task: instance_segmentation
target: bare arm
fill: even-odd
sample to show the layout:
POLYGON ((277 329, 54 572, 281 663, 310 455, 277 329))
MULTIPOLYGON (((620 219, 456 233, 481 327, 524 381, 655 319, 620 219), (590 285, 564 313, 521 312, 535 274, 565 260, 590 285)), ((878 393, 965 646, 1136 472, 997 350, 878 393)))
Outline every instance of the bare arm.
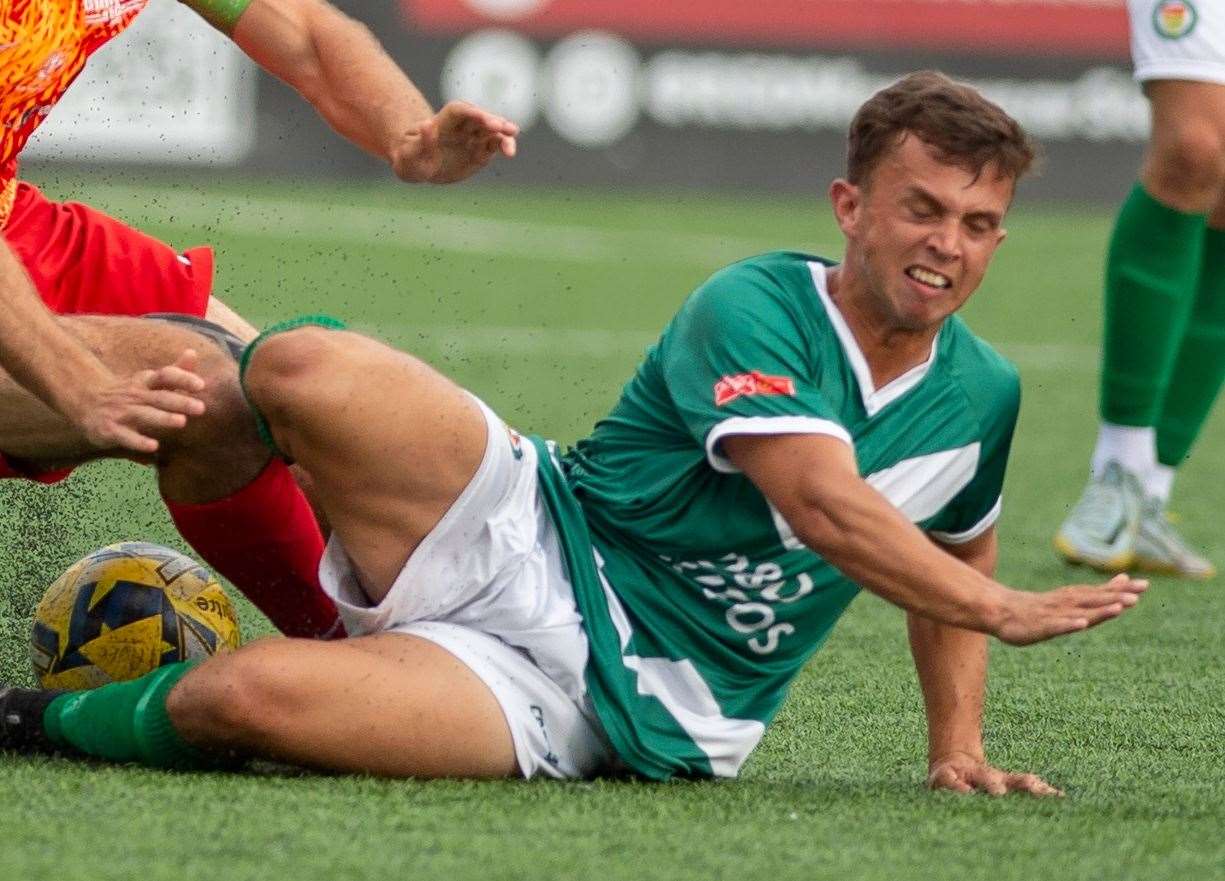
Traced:
POLYGON ((6 242, 0 237, 0 364, 16 381, 54 409, 70 417, 82 409, 82 398, 89 388, 110 380, 110 372, 92 352, 74 336, 62 328, 41 300, 23 266, 6 242))
MULTIPOLYGON (((978 632, 950 626, 909 612, 907 618, 908 635, 926 710, 929 739, 929 762, 953 753, 963 752, 980 760, 984 759, 981 726, 987 675, 988 647, 986 635, 978 632)), ((998 536, 993 528, 967 545, 945 549, 986 577, 993 577, 998 551, 998 536)))
POLYGON ((1134 604, 1148 583, 1120 576, 1101 587, 1078 585, 1038 594, 1011 590, 938 548, 883 497, 859 477, 852 450, 837 438, 813 435, 745 436, 727 437, 722 443, 729 458, 750 478, 788 522, 799 539, 864 588, 913 613, 950 625, 991 634, 1012 644, 1027 644, 1087 628, 1115 617, 1134 604))
POLYGON ((259 65, 297 90, 335 130, 363 149, 388 161, 397 175, 406 180, 442 183, 461 179, 478 171, 497 153, 513 157, 518 128, 508 121, 463 102, 451 102, 438 115, 365 26, 321 0, 252 0, 233 23, 218 20, 215 11, 218 6, 233 6, 233 0, 184 0, 187 4, 229 32, 235 43, 259 65))
POLYGON ((73 424, 91 444, 105 451, 118 448, 149 455, 159 448, 153 434, 182 427, 188 416, 202 414, 204 405, 195 395, 204 385, 194 372, 195 352, 185 352, 175 364, 125 377, 116 377, 89 348, 63 326, 42 302, 26 271, 8 244, 0 237, 0 366, 11 378, 73 424))
MULTIPOLYGON (((907 622, 911 649, 925 705, 928 730, 928 786, 967 793, 978 789, 997 796, 1018 790, 1036 795, 1062 794, 1036 775, 1011 773, 995 768, 987 761, 982 738, 982 720, 988 668, 988 644, 985 634, 950 626, 910 613, 907 622)), ((975 539, 962 545, 941 545, 943 549, 987 577, 994 577, 999 545, 994 527, 975 539)))

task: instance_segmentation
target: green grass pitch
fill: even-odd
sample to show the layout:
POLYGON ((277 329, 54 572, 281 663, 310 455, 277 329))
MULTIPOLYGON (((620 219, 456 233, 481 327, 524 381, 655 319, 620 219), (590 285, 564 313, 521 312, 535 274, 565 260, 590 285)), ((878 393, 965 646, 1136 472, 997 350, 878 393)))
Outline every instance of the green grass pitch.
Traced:
MULTIPOLYGON (((0 756, 0 878, 252 878, 683 878, 856 879, 1211 878, 1225 868, 1225 580, 1200 584, 1158 579, 1137 611, 1092 633, 1024 650, 994 646, 986 732, 991 756, 1006 767, 1040 772, 1069 793, 1060 801, 955 796, 924 791, 925 728, 900 613, 870 596, 862 596, 806 671, 739 782, 674 784, 395 782, 278 774, 181 776, 136 769, 0 756)), ((323 310, 426 358, 481 395, 518 428, 573 442, 608 408, 644 349, 690 288, 723 263, 763 250, 794 246, 836 257, 840 239, 820 200, 523 191, 486 187, 435 189, 256 185, 173 187, 131 175, 72 179, 41 174, 52 195, 84 198, 182 247, 208 241, 218 248, 218 292, 258 322, 323 310)), ((1002 518, 1002 579, 1018 586, 1049 586, 1083 576, 1055 561, 1049 537, 1082 483, 1094 428, 1101 264, 1110 212, 1020 208, 984 288, 966 311, 969 322, 1021 366, 1026 394, 1002 518)), ((150 474, 136 465, 91 465, 58 489, 0 484, 0 678, 28 684, 27 633, 32 608, 46 583, 66 564, 97 545, 131 537, 179 544, 156 500, 150 474)), ((1222 512, 1225 419, 1216 418, 1181 476, 1174 499, 1188 535, 1225 564, 1222 512)), ((248 636, 268 626, 243 606, 248 636)))

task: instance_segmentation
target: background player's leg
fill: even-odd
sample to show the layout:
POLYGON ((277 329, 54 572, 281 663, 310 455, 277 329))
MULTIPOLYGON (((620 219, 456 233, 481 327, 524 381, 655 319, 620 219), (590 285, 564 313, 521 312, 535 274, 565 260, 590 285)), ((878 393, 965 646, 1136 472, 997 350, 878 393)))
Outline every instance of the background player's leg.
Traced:
POLYGON ((1186 327, 1199 276, 1203 251, 1206 214, 1220 199, 1225 181, 1225 86, 1205 83, 1158 81, 1146 85, 1152 109, 1153 134, 1141 173, 1141 182, 1120 213, 1108 257, 1102 397, 1102 419, 1108 424, 1149 428, 1155 425, 1179 345, 1186 327))
POLYGON ((358 334, 308 327, 271 336, 256 347, 244 378, 247 393, 268 420, 278 446, 312 475, 316 496, 375 603, 383 597, 420 541, 430 532, 468 484, 484 457, 487 430, 483 413, 469 394, 420 360, 358 334))
POLYGON ((1174 470, 1183 463, 1199 434, 1225 379, 1225 194, 1210 214, 1205 236, 1203 260, 1190 321, 1181 343, 1157 426, 1157 459, 1168 471, 1149 487, 1150 494, 1168 500, 1174 470))
POLYGON ((1137 564, 1144 569, 1202 579, 1214 576, 1217 568, 1181 536, 1165 515, 1177 469, 1188 456, 1205 423, 1225 379, 1225 197, 1211 212, 1205 236, 1202 265, 1192 310, 1162 402, 1156 428, 1157 464, 1145 479, 1146 498, 1137 539, 1137 564))
POLYGON ((1165 80, 1145 84, 1152 111, 1152 137, 1139 180, 1119 213, 1109 246, 1106 269, 1105 320, 1100 397, 1101 424, 1092 459, 1090 481, 1055 538, 1056 546, 1066 558, 1115 572, 1132 566, 1145 501, 1143 488, 1157 473, 1156 427, 1190 315, 1204 258, 1206 213, 1220 199, 1225 183, 1225 85, 1165 80))
POLYGON ((404 634, 388 633, 331 643, 291 640, 258 640, 233 654, 214 657, 187 675, 170 694, 166 707, 175 728, 186 741, 198 747, 266 757, 322 769, 393 776, 442 777, 502 777, 514 774, 517 768, 511 734, 498 702, 485 684, 454 656, 430 641, 404 634))

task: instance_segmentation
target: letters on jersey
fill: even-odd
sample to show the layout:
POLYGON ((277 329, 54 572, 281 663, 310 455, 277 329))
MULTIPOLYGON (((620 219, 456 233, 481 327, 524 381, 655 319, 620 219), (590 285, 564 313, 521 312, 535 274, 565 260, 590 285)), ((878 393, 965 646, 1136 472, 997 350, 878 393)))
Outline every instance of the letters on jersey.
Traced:
POLYGON ((126 28, 149 0, 0 0, 0 176, 0 226, 7 221, 15 191, 17 158, 25 144, 83 68, 89 56, 105 43, 126 28))

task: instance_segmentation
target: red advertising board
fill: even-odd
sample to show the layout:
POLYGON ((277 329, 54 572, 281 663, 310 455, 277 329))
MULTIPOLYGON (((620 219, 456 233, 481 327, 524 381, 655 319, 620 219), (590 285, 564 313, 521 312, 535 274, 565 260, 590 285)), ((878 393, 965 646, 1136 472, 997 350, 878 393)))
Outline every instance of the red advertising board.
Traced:
POLYGON ((959 50, 1005 54, 1065 54, 1077 56, 1127 58, 1128 34, 1125 0, 417 0, 399 0, 412 27, 419 32, 450 36, 485 27, 502 26, 547 39, 590 28, 608 30, 642 43, 665 42, 885 49, 959 50))

